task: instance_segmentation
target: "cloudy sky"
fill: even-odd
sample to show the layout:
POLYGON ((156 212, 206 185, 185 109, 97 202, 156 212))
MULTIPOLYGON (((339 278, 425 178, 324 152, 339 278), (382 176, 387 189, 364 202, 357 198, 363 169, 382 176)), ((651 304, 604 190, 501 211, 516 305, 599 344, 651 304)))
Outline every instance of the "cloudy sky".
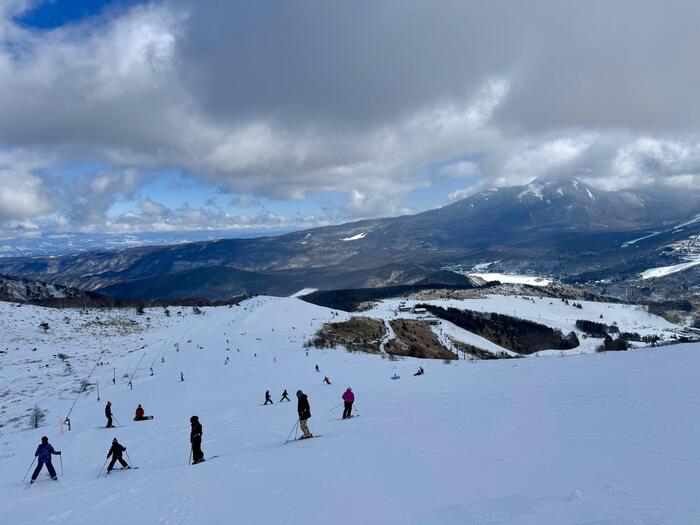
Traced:
POLYGON ((463 0, 248 1, 226 0, 119 1, 97 0, 0 0, 0 238, 68 232, 138 232, 212 229, 239 232, 274 231, 431 209, 483 188, 524 183, 541 176, 575 176, 609 190, 663 185, 700 187, 700 3, 695 0, 562 2, 557 0, 467 2, 463 0))

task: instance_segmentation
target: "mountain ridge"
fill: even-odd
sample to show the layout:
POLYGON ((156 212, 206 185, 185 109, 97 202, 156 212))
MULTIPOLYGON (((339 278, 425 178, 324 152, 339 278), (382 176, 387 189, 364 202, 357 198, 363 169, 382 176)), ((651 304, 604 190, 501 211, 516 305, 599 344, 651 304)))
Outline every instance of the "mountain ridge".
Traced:
POLYGON ((115 251, 98 251, 55 257, 9 258, 0 260, 0 272, 82 288, 119 297, 139 298, 182 297, 196 288, 202 296, 231 296, 242 293, 291 293, 304 287, 331 288, 412 284, 445 267, 464 267, 497 259, 513 267, 575 279, 577 275, 613 267, 615 274, 629 277, 642 264, 655 265, 663 244, 700 231, 700 192, 667 190, 603 191, 575 179, 537 179, 527 185, 499 188, 477 193, 443 207, 413 215, 364 220, 294 232, 278 236, 247 239, 224 239, 165 246, 148 246, 115 251), (659 230, 664 234, 639 239, 659 230))

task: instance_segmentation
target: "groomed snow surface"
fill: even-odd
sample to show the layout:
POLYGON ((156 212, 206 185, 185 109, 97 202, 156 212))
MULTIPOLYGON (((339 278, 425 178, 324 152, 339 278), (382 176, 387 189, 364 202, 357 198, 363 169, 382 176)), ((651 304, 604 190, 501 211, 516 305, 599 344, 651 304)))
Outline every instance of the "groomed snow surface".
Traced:
POLYGON ((160 309, 147 310, 152 326, 140 335, 113 336, 111 345, 96 335, 57 327, 67 311, 21 307, 10 316, 10 305, 0 305, 5 320, 0 358, 5 416, 22 413, 36 402, 49 411, 46 425, 36 430, 0 427, 0 514, 3 524, 33 524, 497 524, 691 524, 700 522, 700 442, 699 345, 683 345, 626 352, 444 364, 440 361, 397 360, 336 350, 304 350, 303 343, 324 321, 345 319, 347 315, 289 298, 258 297, 233 308, 206 308, 203 315, 165 318, 160 309), (76 396, 64 392, 60 366, 41 367, 52 360, 53 346, 69 351, 77 366, 87 371, 101 350, 108 364, 95 372, 101 386, 101 402, 93 391, 81 397, 71 415, 73 430, 60 435, 57 422, 67 413, 76 396), (63 455, 65 472, 56 484, 43 475, 27 490, 21 480, 44 433, 63 455), (283 444, 296 420, 296 403, 277 403, 284 388, 293 396, 299 387, 309 394, 312 416, 308 426, 322 438, 283 444), (111 441, 116 435, 139 470, 116 472, 106 478, 97 478, 111 441), (204 427, 203 449, 211 461, 188 467, 190 415, 198 415, 204 427), (349 384, 354 388, 358 418, 341 421, 340 395, 349 384), (104 430, 104 402, 109 399, 122 428, 104 430), (138 402, 156 419, 137 423, 130 420, 138 402), (31 330, 43 319, 55 327, 45 336, 31 330), (33 385, 47 380, 56 384, 55 395, 33 385), (261 406, 266 388, 272 392, 275 406, 261 406), (125 383, 140 361, 132 391, 125 383), (419 365, 427 370, 423 377, 411 375, 419 365), (117 368, 117 385, 111 385, 112 368, 117 368), (321 383, 326 374, 334 384, 321 383))

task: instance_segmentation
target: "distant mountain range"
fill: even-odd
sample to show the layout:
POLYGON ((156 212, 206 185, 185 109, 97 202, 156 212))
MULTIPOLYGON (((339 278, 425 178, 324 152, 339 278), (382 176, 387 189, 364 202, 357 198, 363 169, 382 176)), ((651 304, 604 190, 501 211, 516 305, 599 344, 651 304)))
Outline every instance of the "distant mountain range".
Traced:
MULTIPOLYGON (((46 235, 0 239, 0 257, 35 256, 54 256, 99 250, 117 250, 142 246, 170 245, 201 241, 213 240, 230 237, 235 233, 231 230, 198 230, 194 231, 179 231, 120 233, 52 233, 46 235)), ((283 231, 247 231, 236 234, 237 236, 247 238, 286 233, 291 230, 283 231)))
POLYGON ((113 251, 97 251, 54 257, 25 257, 0 259, 0 272, 91 290, 115 297, 132 299, 202 297, 218 299, 244 293, 289 294, 303 288, 338 289, 424 283, 444 268, 460 271, 490 262, 493 269, 551 275, 570 282, 637 279, 641 271, 683 260, 683 254, 670 252, 668 246, 685 242, 700 234, 700 191, 603 191, 575 179, 537 180, 527 185, 485 191, 435 210, 414 215, 368 220, 269 237, 207 241, 165 246, 151 246, 113 251))
POLYGON ((0 275, 0 300, 14 302, 36 302, 51 301, 56 302, 62 300, 73 303, 77 300, 88 300, 97 298, 98 295, 90 292, 86 292, 75 288, 18 277, 13 277, 0 275))

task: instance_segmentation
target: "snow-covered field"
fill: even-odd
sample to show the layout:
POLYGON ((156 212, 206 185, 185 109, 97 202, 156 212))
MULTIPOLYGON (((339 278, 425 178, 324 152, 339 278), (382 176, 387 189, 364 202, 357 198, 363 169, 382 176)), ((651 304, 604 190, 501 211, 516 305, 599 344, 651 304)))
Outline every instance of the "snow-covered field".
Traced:
POLYGON ((683 271, 696 266, 700 265, 700 255, 693 255, 695 256, 690 256, 686 262, 668 266, 651 268, 641 273, 641 277, 643 280, 662 277, 683 271))
POLYGON ((485 282, 498 281, 502 283, 525 284, 535 286, 548 286, 553 280, 542 277, 525 275, 496 273, 490 272, 492 273, 468 273, 469 276, 483 279, 485 282))
MULTIPOLYGON (((323 322, 349 316, 291 298, 258 297, 233 308, 204 308, 204 315, 163 315, 162 309, 147 310, 145 317, 122 311, 85 313, 0 304, 2 405, 0 415, 0 515, 3 523, 286 524, 691 524, 700 521, 698 468, 700 464, 697 376, 700 372, 700 345, 682 345, 617 353, 541 357, 514 361, 458 361, 447 365, 439 361, 395 360, 338 350, 305 350, 303 344, 323 322), (27 490, 21 480, 44 433, 63 454, 64 473, 57 484, 43 475, 27 490), (299 387, 309 394, 313 416, 308 425, 322 438, 283 445, 296 420, 295 403, 276 403, 285 387, 293 397, 299 387), (97 477, 114 436, 124 444, 138 470, 97 477), (94 390, 80 396, 71 415, 72 431, 61 434, 59 424, 75 400, 75 376, 86 377, 101 353, 104 365, 96 367, 91 381, 100 380, 100 403, 94 390), (189 417, 197 413, 204 427, 203 448, 207 456, 219 456, 201 465, 189 466, 189 417), (355 390, 358 419, 340 420, 340 395, 349 384, 355 390), (37 403, 48 412, 44 427, 29 431, 25 420, 10 422, 37 403), (104 401, 111 400, 120 428, 104 430, 104 401), (137 423, 130 420, 138 402, 156 419, 137 423), (275 406, 261 406, 265 389, 272 390, 275 406), (69 354, 73 374, 68 373, 57 352, 69 354), (51 325, 46 335, 36 327, 44 320, 51 325), (420 364, 427 370, 423 377, 411 375, 420 364), (103 324, 86 322, 98 314, 103 324), (321 383, 326 374, 334 384, 321 383)), ((583 303, 583 309, 538 299, 488 297, 465 305, 540 319, 570 327, 571 320, 603 313, 605 322, 627 323, 635 331, 675 328, 635 307, 583 303)), ((387 300, 369 314, 392 316, 395 304, 387 300)))

